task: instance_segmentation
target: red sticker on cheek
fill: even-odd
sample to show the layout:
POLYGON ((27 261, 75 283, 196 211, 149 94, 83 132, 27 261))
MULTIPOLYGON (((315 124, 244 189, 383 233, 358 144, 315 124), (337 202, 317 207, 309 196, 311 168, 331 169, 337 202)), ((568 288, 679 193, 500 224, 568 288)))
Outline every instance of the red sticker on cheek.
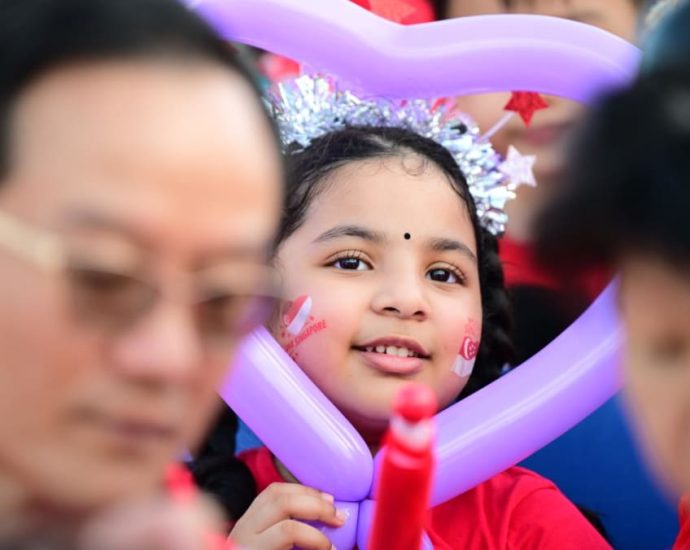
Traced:
POLYGON ((311 296, 304 295, 291 302, 286 303, 287 311, 282 315, 281 322, 283 329, 281 335, 283 339, 290 338, 282 346, 294 360, 298 357, 297 348, 304 342, 316 334, 327 328, 325 320, 316 320, 315 316, 310 315, 313 303, 311 296))
POLYGON ((290 304, 288 311, 283 316, 282 320, 287 332, 293 336, 298 335, 302 330, 309 319, 313 303, 311 297, 305 295, 300 297, 290 304))
POLYGON ((477 355, 479 347, 479 342, 475 341, 470 337, 466 336, 463 341, 462 345, 459 351, 459 355, 461 355, 464 359, 469 360, 474 359, 477 355))
POLYGON ((467 377, 472 373, 479 349, 479 340, 481 333, 480 324, 470 318, 465 327, 465 335, 460 346, 457 357, 453 365, 453 370, 459 377, 467 377))
POLYGON ((306 327, 295 337, 291 339, 285 344, 284 348, 294 359, 297 355, 296 351, 299 346, 307 340, 327 328, 327 324, 325 320, 316 321, 313 317, 310 317, 306 327))

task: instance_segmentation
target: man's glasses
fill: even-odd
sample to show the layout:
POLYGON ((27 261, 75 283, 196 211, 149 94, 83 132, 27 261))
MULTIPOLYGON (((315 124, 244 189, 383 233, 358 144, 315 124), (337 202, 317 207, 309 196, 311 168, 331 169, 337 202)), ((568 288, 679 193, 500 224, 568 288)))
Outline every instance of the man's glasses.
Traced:
POLYGON ((71 254, 61 238, 50 232, 31 227, 5 212, 0 211, 0 246, 46 271, 53 272, 64 280, 70 304, 80 320, 116 333, 125 331, 154 309, 161 299, 187 304, 192 308, 199 336, 210 350, 226 351, 238 339, 266 321, 271 314, 278 294, 272 270, 265 266, 253 266, 242 275, 239 271, 231 277, 204 282, 201 276, 193 283, 190 275, 184 284, 166 288, 152 280, 71 254))

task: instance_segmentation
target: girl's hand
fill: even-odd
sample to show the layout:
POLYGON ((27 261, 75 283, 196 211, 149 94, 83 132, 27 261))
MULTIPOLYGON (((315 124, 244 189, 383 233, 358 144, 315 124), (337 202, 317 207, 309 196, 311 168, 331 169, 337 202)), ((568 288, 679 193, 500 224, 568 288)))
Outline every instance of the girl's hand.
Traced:
POLYGON ((333 497, 314 489, 294 483, 274 483, 258 495, 248 510, 236 523, 230 534, 231 539, 241 547, 256 550, 289 550, 295 546, 308 550, 332 550, 333 546, 326 536, 315 528, 297 520, 319 521, 334 527, 341 527, 347 518, 335 508, 333 497))

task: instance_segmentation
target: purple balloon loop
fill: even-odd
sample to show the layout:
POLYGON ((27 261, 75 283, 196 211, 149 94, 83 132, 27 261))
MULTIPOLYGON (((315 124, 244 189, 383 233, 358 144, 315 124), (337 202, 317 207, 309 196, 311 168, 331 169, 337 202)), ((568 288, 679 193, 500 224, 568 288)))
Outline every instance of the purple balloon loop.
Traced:
POLYGON ((303 0, 187 0, 189 4, 229 39, 255 46, 286 56, 337 76, 344 82, 374 95, 390 97, 437 97, 511 90, 530 90, 587 102, 603 89, 621 84, 636 73, 640 57, 639 50, 621 38, 593 26, 560 18, 535 15, 493 15, 457 18, 450 20, 407 26, 391 22, 346 1, 303 0))
POLYGON ((581 317, 545 348, 516 369, 480 391, 437 415, 438 434, 436 448, 437 470, 430 503, 435 506, 462 493, 529 456, 573 427, 593 412, 620 389, 622 382, 619 357, 623 334, 618 321, 615 304, 616 284, 612 283, 581 317))
POLYGON ((342 414, 323 394, 295 363, 263 326, 246 338, 237 352, 233 367, 218 391, 225 401, 262 440, 266 445, 301 483, 329 493, 339 500, 357 502, 368 495, 373 475, 373 463, 370 451, 362 438, 342 414))
MULTIPOLYGON (((545 348, 516 369, 475 394, 437 414, 436 469, 430 505, 436 506, 468 490, 529 456, 573 427, 593 412, 620 389, 622 384, 618 356, 623 336, 617 317, 615 305, 616 284, 612 283, 581 317, 545 348)), ((380 459, 378 454, 375 460, 374 487, 380 459)))

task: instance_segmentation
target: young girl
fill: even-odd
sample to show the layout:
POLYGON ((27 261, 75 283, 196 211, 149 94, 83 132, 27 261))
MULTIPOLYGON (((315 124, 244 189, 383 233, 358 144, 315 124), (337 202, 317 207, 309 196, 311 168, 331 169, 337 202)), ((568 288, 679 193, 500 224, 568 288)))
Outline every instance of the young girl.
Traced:
MULTIPOLYGON (((439 143, 402 128, 348 127, 318 137, 289 157, 287 201, 277 243, 275 263, 285 283, 287 301, 268 328, 314 382, 344 414, 375 452, 387 427, 392 398, 401 387, 413 380, 432 387, 442 408, 496 377, 510 356, 507 301, 494 237, 481 226, 468 182, 451 154, 439 143), (306 301, 311 298, 310 318, 305 325, 288 331, 290 303, 306 301)), ((608 545, 552 483, 522 468, 512 468, 431 511, 427 532, 435 548, 600 548, 608 545)), ((296 520, 320 520, 335 526, 343 523, 329 496, 287 481, 297 481, 265 447, 242 454, 240 458, 250 471, 259 496, 231 530, 234 541, 249 548, 330 548, 330 542, 317 529, 296 520)), ((202 485, 210 479, 201 474, 202 485)))

